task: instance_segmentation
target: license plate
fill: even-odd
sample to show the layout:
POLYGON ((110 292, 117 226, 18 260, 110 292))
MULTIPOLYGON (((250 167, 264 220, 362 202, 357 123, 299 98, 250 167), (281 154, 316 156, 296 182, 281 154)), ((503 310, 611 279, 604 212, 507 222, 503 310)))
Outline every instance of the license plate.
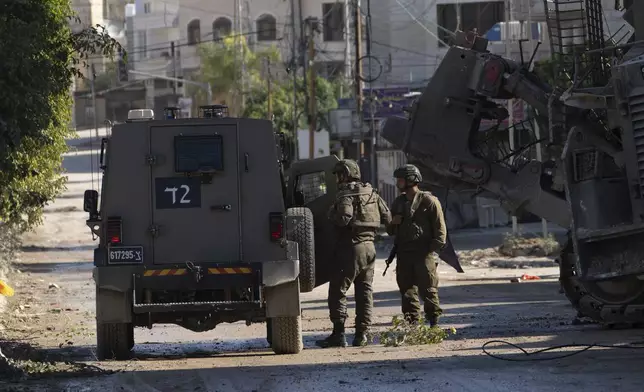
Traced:
POLYGON ((108 250, 108 264, 120 264, 143 263, 143 246, 111 246, 108 250))

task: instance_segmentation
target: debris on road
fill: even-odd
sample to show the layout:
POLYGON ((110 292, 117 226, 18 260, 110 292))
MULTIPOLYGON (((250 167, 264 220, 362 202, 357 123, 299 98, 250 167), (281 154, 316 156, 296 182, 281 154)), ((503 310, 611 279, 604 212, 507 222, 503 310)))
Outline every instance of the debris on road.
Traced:
POLYGON ((419 345, 438 344, 445 340, 450 334, 454 335, 456 332, 455 328, 443 329, 436 327, 432 327, 421 323, 415 324, 411 324, 399 316, 394 316, 392 320, 392 327, 380 333, 378 337, 379 341, 372 337, 372 342, 382 344, 386 347, 398 347, 404 345, 419 345))
POLYGON ((4 281, 0 280, 0 294, 8 297, 12 297, 14 295, 14 291, 13 288, 6 283, 4 281))
POLYGON ((517 278, 512 278, 510 281, 510 282, 515 283, 519 283, 523 281, 530 281, 541 280, 541 278, 539 276, 524 274, 521 277, 517 278))

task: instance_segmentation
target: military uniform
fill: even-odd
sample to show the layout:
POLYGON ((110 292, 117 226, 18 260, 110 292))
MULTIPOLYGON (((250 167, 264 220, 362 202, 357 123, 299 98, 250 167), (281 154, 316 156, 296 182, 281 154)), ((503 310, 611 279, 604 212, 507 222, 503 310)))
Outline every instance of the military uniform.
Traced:
MULTIPOLYGON (((397 248, 397 261, 396 268, 397 282, 402 298, 402 311, 407 321, 412 322, 418 322, 420 318, 420 312, 419 293, 424 305, 425 316, 430 325, 436 325, 442 312, 439 302, 438 289, 439 281, 437 271, 438 259, 436 255, 446 244, 447 230, 441 205, 438 199, 429 192, 419 191, 410 201, 404 193, 394 200, 391 207, 392 216, 402 215, 402 223, 395 225, 389 225, 387 229, 388 233, 396 236, 395 241, 397 248)), ((416 181, 420 182, 420 172, 416 181)), ((413 170, 407 166, 406 170, 413 170)))
POLYGON ((337 171, 347 171, 349 182, 339 184, 336 199, 327 216, 335 226, 337 238, 335 256, 336 267, 330 279, 328 299, 330 318, 334 326, 333 333, 327 339, 316 342, 321 347, 346 346, 344 323, 348 316, 346 294, 351 285, 355 283, 356 315, 356 337, 352 345, 357 346, 366 344, 366 333, 372 322, 373 294, 372 282, 373 282, 376 253, 374 242, 376 232, 381 224, 389 225, 391 218, 387 205, 370 185, 359 182, 360 174, 357 164, 352 161, 344 160, 339 162, 337 171))

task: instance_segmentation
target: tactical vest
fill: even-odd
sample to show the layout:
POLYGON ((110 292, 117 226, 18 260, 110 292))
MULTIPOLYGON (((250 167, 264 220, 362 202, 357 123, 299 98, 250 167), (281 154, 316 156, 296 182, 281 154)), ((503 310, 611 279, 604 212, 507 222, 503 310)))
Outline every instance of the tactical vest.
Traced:
POLYGON ((400 243, 414 242, 429 234, 424 232, 423 228, 415 222, 414 215, 417 210, 430 195, 428 192, 421 191, 414 200, 408 210, 404 211, 403 220, 398 229, 397 241, 400 243))
POLYGON ((378 196, 376 192, 371 186, 358 183, 348 183, 346 188, 338 191, 337 198, 351 197, 354 209, 354 216, 349 225, 358 228, 380 228, 380 210, 378 204, 378 196))

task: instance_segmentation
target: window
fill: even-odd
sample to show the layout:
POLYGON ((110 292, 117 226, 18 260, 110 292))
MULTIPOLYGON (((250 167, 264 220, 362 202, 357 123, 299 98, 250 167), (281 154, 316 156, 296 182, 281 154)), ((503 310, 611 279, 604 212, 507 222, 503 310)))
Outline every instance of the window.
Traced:
POLYGON ((263 15, 258 18, 256 23, 257 37, 257 41, 275 41, 277 38, 276 24, 276 20, 273 16, 269 15, 263 15))
POLYGON ((327 192, 325 172, 321 172, 309 173, 300 175, 297 179, 295 203, 298 205, 304 205, 326 194, 327 192))
POLYGON ((450 36, 449 31, 455 31, 457 26, 457 19, 456 8, 455 4, 440 4, 435 7, 437 7, 437 33, 440 40, 438 43, 438 47, 443 47, 446 45, 442 42, 449 43, 450 36))
POLYGON ((476 29, 480 35, 484 35, 496 24, 505 20, 504 2, 479 2, 477 3, 462 4, 461 7, 462 23, 461 30, 468 32, 476 29))
POLYGON ((213 39, 218 40, 227 36, 231 34, 232 28, 232 22, 228 18, 222 17, 215 20, 212 27, 213 31, 213 39))
MULTIPOLYGON (((453 4, 449 4, 437 5, 437 22, 439 26, 437 32, 440 39, 447 43, 450 38, 450 33, 445 30, 454 31, 458 28, 465 32, 469 32, 475 29, 480 35, 484 35, 496 24, 505 20, 504 6, 503 2, 488 1, 486 2, 475 2, 464 4, 459 4, 461 12, 461 26, 457 26, 457 5, 453 4)), ((439 47, 445 46, 439 40, 439 47)))
POLYGON ((139 40, 138 44, 140 57, 142 58, 146 58, 148 57, 147 46, 147 31, 143 30, 138 32, 139 36, 139 40))
POLYGON ((332 79, 343 75, 345 70, 345 65, 343 61, 327 61, 318 63, 320 67, 318 71, 321 76, 328 79, 332 79))
POLYGON ((193 20, 188 24, 187 29, 187 33, 188 45, 195 45, 199 43, 200 43, 201 36, 200 27, 200 22, 198 19, 194 20, 193 20))
POLYGON ((151 12, 151 3, 147 2, 148 3, 144 3, 144 14, 145 12, 147 14, 151 12))
POLYGON ((326 3, 322 4, 323 18, 323 37, 324 41, 343 41, 344 25, 344 5, 338 1, 334 3, 326 3))

